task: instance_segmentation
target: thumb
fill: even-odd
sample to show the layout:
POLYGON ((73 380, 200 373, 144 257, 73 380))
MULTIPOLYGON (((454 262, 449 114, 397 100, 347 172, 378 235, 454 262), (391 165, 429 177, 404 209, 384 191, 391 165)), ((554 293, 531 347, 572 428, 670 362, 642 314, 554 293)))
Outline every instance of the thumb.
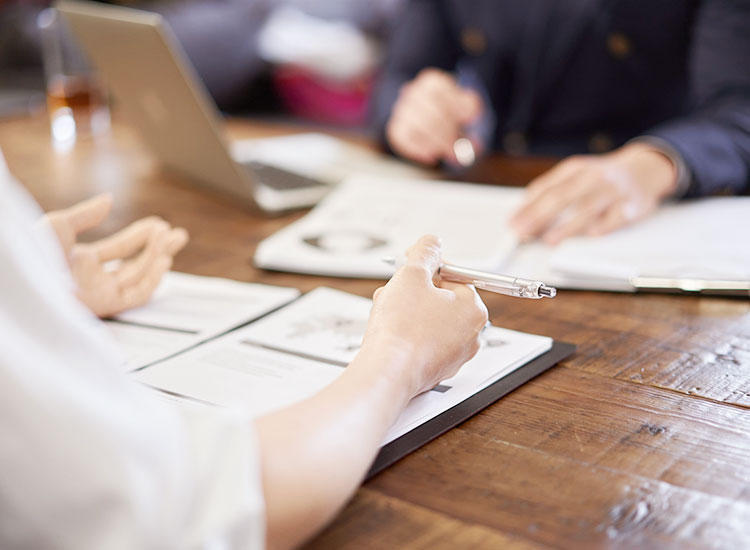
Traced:
POLYGON ((406 264, 423 268, 431 281, 440 266, 442 262, 442 252, 440 239, 433 235, 425 235, 407 250, 406 255, 406 264))
POLYGON ((102 223, 109 213, 112 206, 112 197, 108 194, 103 194, 81 202, 74 205, 60 212, 60 216, 67 223, 75 235, 79 234, 95 227, 102 223))

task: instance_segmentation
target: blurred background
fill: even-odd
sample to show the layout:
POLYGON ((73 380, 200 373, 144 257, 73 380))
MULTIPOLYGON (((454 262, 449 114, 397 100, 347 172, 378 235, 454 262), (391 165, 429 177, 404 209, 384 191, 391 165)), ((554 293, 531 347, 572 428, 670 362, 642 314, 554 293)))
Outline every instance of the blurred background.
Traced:
MULTIPOLYGON (((283 116, 324 124, 359 128, 365 126, 369 100, 391 24, 403 0, 170 0, 106 2, 156 11, 164 16, 220 108, 226 113, 283 116)), ((40 14, 52 3, 47 0, 0 0, 0 119, 25 115, 45 108, 45 81, 43 61, 43 38, 40 28, 40 14)))

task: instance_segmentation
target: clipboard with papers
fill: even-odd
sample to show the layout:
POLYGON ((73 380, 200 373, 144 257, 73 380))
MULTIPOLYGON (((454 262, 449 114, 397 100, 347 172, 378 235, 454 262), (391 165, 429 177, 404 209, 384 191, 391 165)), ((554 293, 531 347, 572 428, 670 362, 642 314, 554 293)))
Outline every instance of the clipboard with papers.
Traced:
POLYGON ((544 372, 561 361, 575 353, 576 345, 553 340, 550 349, 504 377, 499 379, 467 399, 382 447, 365 478, 371 478, 410 453, 467 420, 511 392, 544 372))
MULTIPOLYGON (((371 300, 325 287, 318 288, 299 297, 279 287, 250 285, 249 291, 258 301, 258 292, 267 291, 265 313, 260 315, 257 308, 243 325, 190 346, 130 373, 132 378, 158 391, 169 400, 195 406, 216 406, 242 410, 247 415, 260 416, 308 397, 321 389, 340 375, 358 352, 369 315, 371 300)), ((453 377, 442 382, 436 388, 413 399, 384 438, 382 448, 369 473, 373 475, 402 457, 477 413, 490 404, 571 354, 576 347, 541 336, 489 326, 482 335, 482 350, 453 377)), ((169 293, 184 292, 186 280, 194 298, 204 278, 177 274, 177 284, 168 284, 162 295, 148 310, 132 313, 127 317, 144 331, 149 324, 156 332, 163 321, 180 324, 169 304, 169 293)), ((210 302, 220 284, 216 279, 206 279, 206 300, 210 302)), ((132 340, 120 340, 128 356, 128 346, 138 345, 132 340)), ((235 292, 239 292, 241 283, 228 281, 235 292)))

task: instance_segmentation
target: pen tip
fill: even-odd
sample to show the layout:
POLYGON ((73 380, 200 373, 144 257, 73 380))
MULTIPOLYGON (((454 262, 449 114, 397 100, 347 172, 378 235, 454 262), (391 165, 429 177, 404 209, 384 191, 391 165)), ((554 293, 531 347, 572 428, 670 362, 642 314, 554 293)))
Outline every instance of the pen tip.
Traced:
POLYGON ((541 286, 538 291, 538 292, 540 296, 552 298, 556 296, 557 290, 556 292, 556 288, 552 287, 545 286, 541 286))

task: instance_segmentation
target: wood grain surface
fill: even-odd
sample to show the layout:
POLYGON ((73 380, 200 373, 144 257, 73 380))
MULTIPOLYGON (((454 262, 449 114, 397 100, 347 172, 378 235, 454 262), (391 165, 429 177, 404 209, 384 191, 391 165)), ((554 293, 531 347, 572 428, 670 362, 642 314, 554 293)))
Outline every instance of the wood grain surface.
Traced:
MULTIPOLYGON (((740 299, 561 291, 556 300, 528 301, 484 294, 494 323, 513 329, 542 334, 579 345, 575 355, 367 482, 332 524, 307 545, 313 549, 602 548, 750 548, 750 302, 740 299)), ((47 120, 42 117, 0 121, 0 144, 12 170, 46 209, 61 207, 103 191, 115 196, 115 210, 105 225, 89 237, 96 238, 145 215, 157 214, 188 229, 192 241, 174 262, 177 270, 242 280, 295 286, 305 291, 324 284, 368 297, 381 282, 292 275, 258 270, 251 263, 257 242, 302 215, 263 216, 255 210, 191 186, 184 179, 161 171, 125 121, 116 119, 111 135, 97 141, 81 141, 68 153, 57 153, 51 148, 47 120)), ((551 166, 551 160, 492 157, 464 176, 470 180, 521 185, 551 166)), ((232 137, 252 137, 300 131, 298 126, 235 120, 227 125, 232 137)))

